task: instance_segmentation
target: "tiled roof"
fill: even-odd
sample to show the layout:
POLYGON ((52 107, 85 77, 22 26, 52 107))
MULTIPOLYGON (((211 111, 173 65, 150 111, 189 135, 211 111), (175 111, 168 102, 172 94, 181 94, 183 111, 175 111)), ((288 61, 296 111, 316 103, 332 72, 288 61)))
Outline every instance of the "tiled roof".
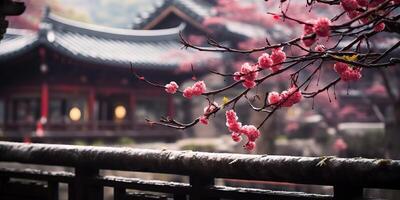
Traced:
POLYGON ((184 13, 189 16, 193 19, 200 23, 202 23, 205 18, 212 15, 211 10, 212 6, 206 2, 202 0, 157 0, 153 5, 153 7, 140 13, 134 21, 133 28, 136 29, 143 29, 144 27, 158 16, 167 8, 171 6, 174 6, 184 13))
MULTIPOLYGON (((145 10, 141 12, 133 22, 133 29, 142 29, 160 15, 163 11, 172 6, 174 6, 200 24, 202 24, 205 19, 209 17, 214 17, 213 6, 205 0, 157 0, 150 9, 145 10)), ((226 23, 219 25, 213 27, 214 33, 220 35, 224 37, 228 37, 234 40, 245 40, 251 38, 265 38, 269 33, 264 27, 256 25, 248 24, 243 22, 233 21, 227 21, 226 23)), ((283 32, 285 31, 291 33, 290 29, 285 30, 278 30, 272 37, 278 40, 288 34, 283 32)))
MULTIPOLYGON (((0 60, 5 60, 10 59, 15 55, 28 51, 32 48, 39 46, 44 46, 68 56, 95 63, 124 66, 128 67, 130 62, 135 66, 139 67, 163 69, 173 69, 178 68, 179 64, 185 61, 186 57, 192 57, 200 52, 190 50, 184 50, 179 42, 179 31, 183 30, 184 24, 174 28, 158 30, 141 30, 119 29, 87 24, 70 20, 51 14, 44 18, 40 26, 40 30, 36 32, 17 30, 12 30, 7 33, 5 39, 0 44, 0 60), (175 52, 175 56, 170 56, 171 52, 175 52)), ((210 59, 219 58, 222 54, 206 53, 206 55, 203 54, 196 64, 206 63, 210 59)))
POLYGON ((38 35, 34 32, 26 30, 21 30, 8 28, 6 33, 4 37, 0 42, 0 59, 23 53, 28 50, 34 47, 35 44, 38 39, 38 35))

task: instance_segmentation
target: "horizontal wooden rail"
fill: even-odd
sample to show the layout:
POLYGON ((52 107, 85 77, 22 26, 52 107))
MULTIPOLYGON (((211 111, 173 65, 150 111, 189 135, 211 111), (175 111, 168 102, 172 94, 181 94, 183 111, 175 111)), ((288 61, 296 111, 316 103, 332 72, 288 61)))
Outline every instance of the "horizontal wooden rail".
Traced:
MULTIPOLYGON (((183 183, 162 181, 150 180, 144 180, 136 178, 131 178, 111 176, 106 176, 102 177, 94 177, 89 180, 90 184, 108 187, 131 189, 156 192, 165 193, 173 193, 179 195, 190 195, 194 193, 191 185, 187 183, 183 183)), ((331 200, 334 198, 329 195, 309 194, 301 192, 296 192, 276 191, 259 189, 217 186, 212 186, 204 188, 203 192, 211 196, 217 196, 223 198, 259 199, 272 198, 276 200, 284 199, 285 200, 291 199, 300 200, 321 199, 326 200, 331 200)), ((63 172, 51 172, 29 169, 20 170, 0 169, 0 175, 10 177, 17 178, 30 179, 44 181, 56 181, 66 183, 72 183, 75 176, 73 173, 63 172)))
POLYGON ((0 198, 23 199, 41 199, 58 200, 60 183, 68 183, 68 200, 100 200, 104 198, 104 187, 113 187, 115 200, 128 199, 163 199, 186 200, 188 196, 190 200, 211 199, 263 199, 286 200, 314 200, 318 199, 331 200, 360 200, 364 198, 364 188, 400 189, 400 161, 381 159, 367 159, 359 158, 347 159, 331 157, 304 157, 211 153, 184 151, 150 150, 126 148, 94 147, 46 144, 28 144, 8 142, 0 142, 0 162, 15 162, 26 164, 50 165, 71 167, 75 169, 74 173, 68 172, 48 172, 35 169, 18 169, 0 168, 0 198), (300 192, 277 191, 249 188, 218 186, 214 183, 216 178, 268 181, 275 182, 334 186, 334 195, 311 194, 300 192), (111 176, 102 176, 98 173, 102 169, 185 175, 189 177, 189 183, 184 183, 111 176), (20 179, 40 182, 27 182, 20 179), (135 192, 127 191, 134 188, 135 192))
POLYGON ((0 142, 0 161, 4 161, 37 164, 65 166, 85 168, 120 170, 187 175, 193 175, 216 178, 223 178, 288 182, 302 184, 327 185, 350 185, 355 187, 372 188, 400 189, 400 162, 392 160, 368 159, 359 158, 347 159, 331 157, 299 157, 285 156, 251 155, 219 153, 209 153, 186 151, 152 150, 125 148, 97 147, 90 147, 67 145, 27 144, 8 142, 0 142))

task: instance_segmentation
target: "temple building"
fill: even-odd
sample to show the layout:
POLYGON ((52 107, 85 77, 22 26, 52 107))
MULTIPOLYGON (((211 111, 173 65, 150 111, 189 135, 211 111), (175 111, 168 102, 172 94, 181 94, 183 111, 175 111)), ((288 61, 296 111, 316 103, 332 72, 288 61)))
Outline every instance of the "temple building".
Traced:
POLYGON ((132 137, 136 139, 158 139, 173 140, 179 137, 182 133, 175 130, 150 126, 145 123, 145 119, 157 119, 161 116, 176 116, 176 101, 161 88, 155 88, 139 82, 132 74, 132 70, 141 75, 155 82, 163 84, 173 80, 180 83, 192 77, 192 72, 184 67, 182 63, 192 63, 197 66, 197 73, 201 73, 201 66, 220 58, 219 54, 202 53, 181 49, 182 45, 179 42, 179 32, 185 28, 185 23, 173 27, 154 30, 134 30, 103 27, 69 20, 47 12, 42 21, 38 31, 9 29, 5 37, 0 43, 0 137, 4 139, 19 141, 23 138, 28 138, 33 141, 54 141, 71 138, 132 137))
POLYGON ((263 38, 264 41, 267 34, 271 34, 274 40, 275 39, 281 38, 291 32, 291 30, 278 30, 273 33, 266 30, 265 27, 227 19, 225 19, 223 23, 216 23, 211 25, 206 22, 214 17, 218 17, 215 8, 217 1, 209 0, 159 0, 154 2, 151 8, 141 11, 133 21, 132 29, 152 30, 175 27, 182 23, 188 24, 183 33, 189 39, 191 37, 195 38, 209 36, 221 43, 222 42, 226 45, 236 48, 238 43, 245 40, 263 38))

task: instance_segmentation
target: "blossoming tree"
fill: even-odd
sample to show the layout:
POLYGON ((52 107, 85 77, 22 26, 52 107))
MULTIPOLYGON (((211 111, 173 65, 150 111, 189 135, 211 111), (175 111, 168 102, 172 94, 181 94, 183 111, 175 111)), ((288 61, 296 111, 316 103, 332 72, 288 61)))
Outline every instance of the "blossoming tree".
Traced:
POLYGON ((170 117, 163 118, 159 121, 150 121, 153 123, 179 129, 186 129, 199 123, 207 125, 209 120, 213 118, 215 114, 221 111, 225 112, 227 129, 236 143, 244 139, 243 145, 246 150, 253 150, 257 139, 262 134, 259 130, 270 117, 280 109, 294 106, 305 99, 312 99, 323 92, 335 94, 336 85, 343 83, 350 84, 361 79, 363 69, 375 69, 380 70, 398 64, 400 58, 394 58, 392 54, 400 45, 399 40, 386 47, 384 51, 378 51, 371 47, 371 43, 376 36, 385 33, 400 34, 399 15, 400 0, 308 0, 303 2, 310 8, 321 5, 337 7, 334 17, 319 17, 314 19, 304 20, 290 14, 290 0, 281 0, 280 12, 267 12, 278 22, 288 21, 302 28, 303 33, 285 42, 273 43, 266 39, 265 45, 246 49, 238 49, 223 45, 210 38, 208 42, 209 47, 203 47, 190 43, 182 37, 182 44, 186 47, 201 51, 218 52, 225 52, 248 55, 259 51, 260 55, 256 61, 244 63, 239 70, 231 74, 209 71, 217 76, 230 77, 234 80, 230 85, 207 91, 207 83, 201 80, 186 88, 180 89, 177 83, 173 81, 165 85, 151 82, 136 74, 139 79, 151 85, 164 88, 167 93, 175 95, 181 94, 188 99, 197 98, 203 96, 208 103, 204 109, 204 113, 189 123, 182 123, 170 117), (235 104, 241 100, 247 101, 250 109, 256 112, 264 113, 264 119, 258 125, 243 125, 235 112, 235 104), (268 88, 262 87, 264 83, 278 76, 285 76, 289 88, 283 91, 269 91, 268 88), (236 88, 241 88, 232 99, 225 98, 221 104, 214 102, 215 96, 221 96, 225 92, 236 88), (318 85, 322 69, 336 73, 336 78, 324 81, 323 85, 318 85), (261 103, 255 105, 248 96, 254 91, 266 94, 264 99, 260 99, 261 103), (312 82, 317 82, 317 87, 309 87, 312 82))

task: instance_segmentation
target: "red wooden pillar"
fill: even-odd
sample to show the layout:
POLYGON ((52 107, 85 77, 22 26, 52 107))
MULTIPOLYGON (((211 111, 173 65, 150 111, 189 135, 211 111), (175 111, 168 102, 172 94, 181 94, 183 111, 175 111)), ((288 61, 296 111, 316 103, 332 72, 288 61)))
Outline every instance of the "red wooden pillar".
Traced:
POLYGON ((89 90, 88 97, 87 102, 88 100, 88 111, 89 127, 87 128, 92 129, 90 128, 96 129, 97 127, 97 125, 95 123, 95 116, 94 110, 96 94, 95 89, 91 87, 89 90))
POLYGON ((44 118, 42 119, 47 120, 48 115, 49 97, 49 93, 48 84, 45 82, 43 82, 41 86, 41 118, 44 118))
POLYGON ((127 114, 130 114, 132 126, 132 128, 135 128, 135 122, 136 118, 135 120, 136 104, 136 98, 133 92, 129 94, 129 108, 130 112, 127 114))
POLYGON ((48 84, 44 81, 41 86, 41 109, 40 120, 37 122, 36 133, 37 136, 43 136, 44 134, 45 129, 44 125, 47 123, 48 119, 48 115, 49 99, 49 93, 48 84))
POLYGON ((48 68, 46 64, 46 51, 44 48, 40 48, 39 51, 39 55, 41 63, 40 68, 41 73, 42 71, 43 76, 43 80, 42 82, 40 92, 41 90, 41 109, 40 118, 38 122, 37 121, 36 134, 38 136, 44 136, 45 127, 43 126, 47 123, 48 119, 49 98, 49 92, 48 85, 46 79, 46 74, 48 70, 48 68))

